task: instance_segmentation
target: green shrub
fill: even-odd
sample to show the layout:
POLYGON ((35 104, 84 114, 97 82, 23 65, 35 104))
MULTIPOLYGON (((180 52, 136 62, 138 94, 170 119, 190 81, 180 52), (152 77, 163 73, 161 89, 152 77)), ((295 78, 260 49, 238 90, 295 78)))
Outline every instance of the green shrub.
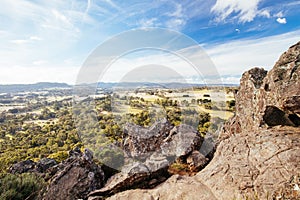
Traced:
POLYGON ((61 162, 68 158, 69 156, 68 152, 66 151, 59 151, 55 153, 49 155, 48 158, 54 159, 56 162, 61 162))
POLYGON ((43 180, 39 177, 37 175, 28 173, 23 173, 25 174, 20 174, 16 175, 12 174, 2 174, 0 180, 0 199, 3 200, 13 200, 36 199, 38 193, 41 189, 44 184, 43 180))
POLYGON ((95 155, 97 159, 99 159, 100 162, 108 166, 113 167, 116 169, 117 169, 121 168, 124 164, 124 157, 123 152, 120 151, 122 150, 111 148, 105 147, 107 148, 104 148, 95 152, 95 155))

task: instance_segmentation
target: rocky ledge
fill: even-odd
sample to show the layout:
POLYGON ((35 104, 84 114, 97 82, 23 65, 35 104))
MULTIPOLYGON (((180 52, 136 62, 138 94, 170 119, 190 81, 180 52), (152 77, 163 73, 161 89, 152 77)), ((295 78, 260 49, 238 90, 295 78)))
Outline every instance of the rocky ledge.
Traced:
POLYGON ((199 150, 205 139, 192 127, 187 125, 181 125, 172 127, 167 120, 164 119, 155 123, 149 128, 143 128, 137 125, 132 124, 128 124, 125 131, 126 135, 123 144, 128 164, 122 168, 120 173, 118 173, 111 177, 103 188, 94 191, 89 194, 90 199, 102 199, 123 191, 136 188, 153 188, 164 181, 171 176, 170 165, 175 162, 186 164, 190 167, 190 171, 194 172, 198 171, 206 165, 209 159, 202 154, 199 150))
POLYGON ((48 186, 44 190, 40 192, 38 199, 49 200, 54 200, 62 199, 66 200, 81 199, 85 199, 90 192, 100 188, 104 186, 105 179, 104 170, 98 165, 93 161, 93 157, 91 153, 87 148, 83 154, 79 148, 75 148, 75 149, 69 152, 69 158, 64 161, 60 163, 56 163, 53 159, 44 158, 37 162, 34 162, 30 160, 20 162, 15 164, 9 169, 10 173, 27 173, 25 172, 35 173, 39 175, 49 182, 48 186))

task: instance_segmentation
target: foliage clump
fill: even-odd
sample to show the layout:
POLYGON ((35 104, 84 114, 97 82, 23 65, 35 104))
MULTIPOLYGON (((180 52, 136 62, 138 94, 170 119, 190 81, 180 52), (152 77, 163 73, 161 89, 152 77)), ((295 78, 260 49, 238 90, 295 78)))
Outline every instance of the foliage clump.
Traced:
POLYGON ((44 183, 43 179, 34 174, 28 173, 24 173, 22 174, 4 174, 0 175, 0 199, 3 200, 13 200, 36 199, 37 195, 38 197, 38 193, 42 188, 44 184, 44 183))

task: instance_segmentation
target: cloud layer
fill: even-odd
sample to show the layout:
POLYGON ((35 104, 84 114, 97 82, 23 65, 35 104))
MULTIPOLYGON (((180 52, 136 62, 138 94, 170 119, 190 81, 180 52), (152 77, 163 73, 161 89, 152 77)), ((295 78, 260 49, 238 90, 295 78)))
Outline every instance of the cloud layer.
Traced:
POLYGON ((261 13, 258 9, 258 4, 259 4, 261 0, 242 1, 238 0, 225 0, 227 1, 221 0, 217 0, 215 5, 213 6, 211 10, 212 12, 217 14, 216 20, 218 21, 218 22, 226 20, 230 16, 235 13, 238 14, 234 17, 237 18, 239 22, 248 22, 252 21, 255 17, 256 16, 260 14, 265 15, 269 15, 267 11, 261 11, 261 13))
MULTIPOLYGON (((0 83, 34 82, 41 81, 41 79, 72 83, 76 78, 75 72, 83 63, 91 51, 104 41, 116 34, 133 29, 155 27, 166 28, 181 32, 201 44, 206 48, 219 70, 226 80, 235 80, 243 70, 255 64, 269 67, 276 57, 291 44, 299 40, 295 34, 300 28, 299 13, 300 5, 299 1, 295 0, 284 2, 277 0, 259 0, 243 1, 239 0, 193 1, 134 1, 104 0, 88 0, 82 1, 76 0, 54 1, 2 0, 0 10, 0 46, 0 83), (254 57, 258 58, 256 63, 250 60, 254 57), (289 40, 284 40, 283 36, 287 36, 289 40), (266 40, 273 42, 265 44, 266 40), (272 45, 276 46, 268 49, 272 45)), ((165 60, 175 66, 179 66, 177 62, 165 60)), ((146 60, 142 58, 136 62, 141 64, 146 60)))

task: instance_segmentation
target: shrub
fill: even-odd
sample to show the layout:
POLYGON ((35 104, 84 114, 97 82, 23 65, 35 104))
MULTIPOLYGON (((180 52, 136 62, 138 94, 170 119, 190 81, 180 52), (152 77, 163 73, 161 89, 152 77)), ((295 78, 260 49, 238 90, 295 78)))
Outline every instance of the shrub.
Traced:
POLYGON ((120 169, 124 164, 124 157, 123 152, 120 151, 122 150, 107 147, 103 147, 105 148, 102 148, 97 151, 95 151, 95 155, 97 159, 99 159, 100 162, 110 167, 114 167, 116 169, 120 169))
POLYGON ((32 199, 36 199, 37 196, 39 191, 40 191, 44 184, 43 180, 39 177, 37 175, 28 173, 23 173, 25 174, 20 174, 16 175, 12 174, 2 174, 0 180, 0 199, 3 200, 10 200, 12 199, 17 200, 32 199))
POLYGON ((69 155, 67 151, 58 151, 58 152, 51 154, 48 156, 49 158, 53 159, 58 162, 62 162, 63 160, 67 159, 69 155))

